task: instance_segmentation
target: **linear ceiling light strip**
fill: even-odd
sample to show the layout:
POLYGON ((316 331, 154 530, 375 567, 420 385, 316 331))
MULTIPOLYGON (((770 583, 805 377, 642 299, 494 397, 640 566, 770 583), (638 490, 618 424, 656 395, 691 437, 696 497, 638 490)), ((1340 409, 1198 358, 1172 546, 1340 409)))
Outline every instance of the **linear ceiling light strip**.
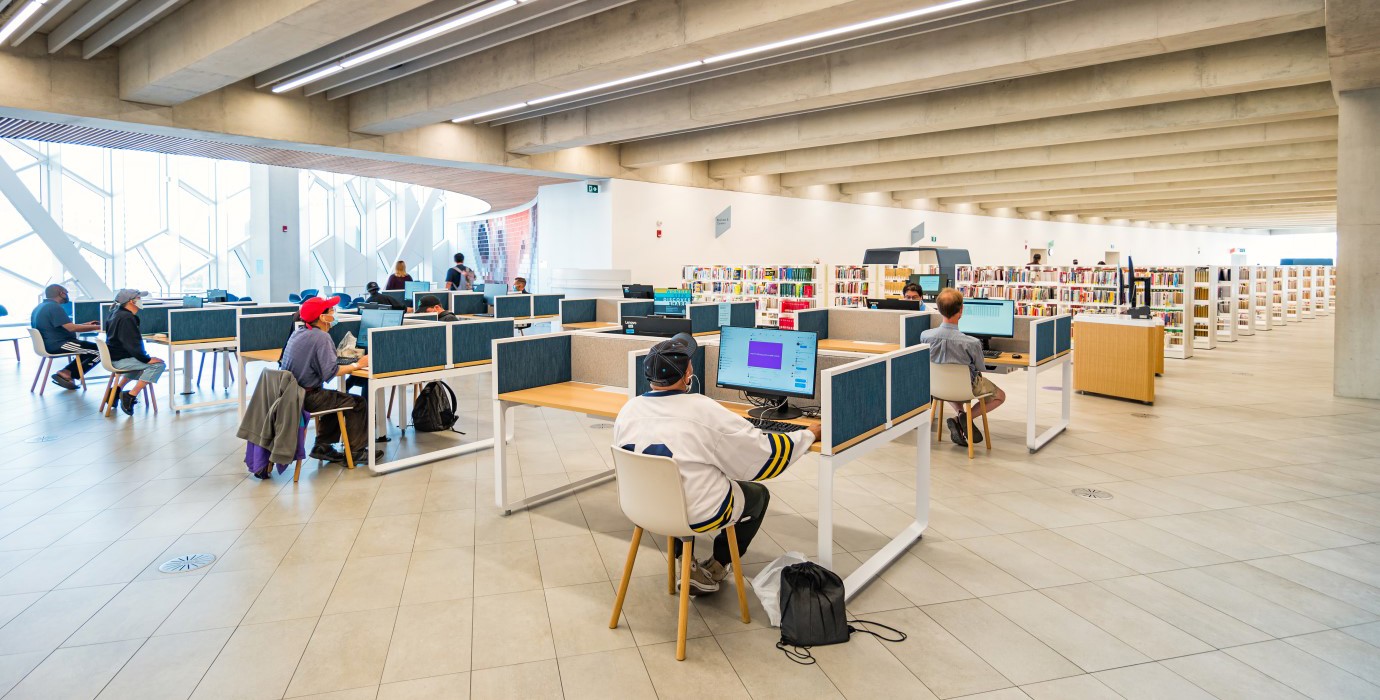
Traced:
POLYGON ((0 44, 2 44, 22 26, 26 22, 41 9, 47 0, 30 0, 30 2, 13 15, 0 29, 0 44))
POLYGON ((500 114, 528 106, 533 106, 683 71, 698 67, 813 42, 833 37, 883 26, 923 16, 976 4, 987 0, 952 0, 939 4, 771 43, 718 55, 699 60, 599 84, 538 98, 506 107, 489 110, 452 119, 455 124, 500 114))
POLYGON ((385 43, 379 46, 348 57, 329 65, 279 84, 272 88, 273 93, 282 93, 341 71, 385 56, 440 35, 460 28, 517 6, 522 2, 530 2, 534 0, 502 0, 477 9, 385 43))

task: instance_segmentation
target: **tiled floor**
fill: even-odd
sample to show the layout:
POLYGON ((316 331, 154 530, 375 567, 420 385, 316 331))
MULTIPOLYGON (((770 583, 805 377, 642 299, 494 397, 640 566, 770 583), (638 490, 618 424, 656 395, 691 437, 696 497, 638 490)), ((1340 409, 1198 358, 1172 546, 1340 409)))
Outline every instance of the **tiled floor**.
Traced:
MULTIPOLYGON (((814 650, 819 665, 802 667, 784 658, 754 599, 752 625, 740 624, 732 591, 694 602, 687 662, 674 661, 674 599, 666 595, 656 538, 646 538, 620 628, 608 630, 607 618, 630 533, 609 484, 505 519, 493 509, 489 452, 382 477, 309 464, 300 483, 246 479, 233 409, 104 418, 95 413, 96 391, 27 393, 35 362, 0 361, 0 414, 6 459, 0 468, 0 690, 9 698, 491 698, 780 697, 1035 698, 1380 698, 1380 404, 1331 396, 1332 321, 1318 318, 1168 363, 1156 407, 1078 396, 1071 430, 1036 456, 1023 448, 1023 380, 998 378, 1014 399, 994 423, 996 451, 973 461, 949 442, 934 445, 933 524, 923 540, 856 600, 852 613, 906 630, 907 642, 888 645, 867 637, 814 650), (176 554, 215 553, 214 566, 186 574, 160 574, 155 567, 176 554), (1083 485, 1111 491, 1110 501, 1083 501, 1068 492, 1083 485)), ((910 443, 850 467, 838 481, 836 562, 853 567, 905 523, 910 443)), ((512 492, 541 490, 604 468, 609 430, 582 416, 532 409, 520 412, 512 492)), ((814 554, 814 467, 808 461, 772 483, 772 511, 749 555, 749 575, 788 548, 814 554)), ((486 377, 462 385, 465 439, 489 434, 486 377)), ((1053 416, 1059 393, 1041 390, 1044 412, 1053 416)), ((389 449, 414 450, 410 435, 389 449)))

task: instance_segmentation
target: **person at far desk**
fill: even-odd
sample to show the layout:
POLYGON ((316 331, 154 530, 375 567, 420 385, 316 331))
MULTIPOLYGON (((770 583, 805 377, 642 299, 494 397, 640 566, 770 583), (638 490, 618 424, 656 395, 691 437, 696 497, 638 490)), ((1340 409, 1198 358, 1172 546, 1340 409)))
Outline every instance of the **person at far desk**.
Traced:
POLYGON ((159 379, 166 369, 163 359, 150 357, 146 352, 137 315, 149 293, 130 289, 120 289, 115 296, 116 308, 105 328, 112 366, 118 370, 126 372, 140 371, 131 389, 121 391, 118 398, 120 409, 127 415, 132 416, 139 392, 159 379))
POLYGON ((920 301, 919 311, 925 311, 927 307, 923 300, 923 292, 919 285, 914 283, 908 283, 903 290, 903 299, 910 300, 920 301))
POLYGON ((65 368, 50 376, 53 383, 71 391, 78 388, 73 379, 78 370, 84 376, 99 360, 98 348, 94 343, 79 340, 77 333, 100 331, 100 323, 75 324, 63 308, 70 300, 68 292, 62 285, 53 284, 46 287, 44 301, 34 309, 31 315, 31 327, 39 331, 46 350, 50 353, 78 353, 65 368))
MULTIPOLYGON (((346 429, 356 464, 367 459, 367 398, 324 388, 324 384, 332 379, 368 367, 369 358, 366 354, 351 364, 338 364, 335 344, 328 332, 335 321, 334 308, 339 301, 337 297, 313 297, 303 302, 298 314, 305 325, 293 331, 282 353, 280 368, 291 373, 305 392, 302 409, 308 413, 344 407, 349 409, 344 414, 346 429)), ((346 455, 332 446, 341 440, 339 424, 332 416, 325 420, 318 419, 315 443, 310 453, 310 458, 343 463, 346 455)))
POLYGON ((447 270, 444 288, 448 291, 472 291, 476 276, 473 270, 464 265, 465 256, 461 253, 456 253, 453 258, 455 263, 453 267, 447 270))
POLYGON ((366 303, 382 304, 389 308, 396 310, 402 310, 410 313, 412 309, 403 302, 391 296, 382 293, 377 282, 370 281, 365 287, 369 295, 366 299, 366 303))
POLYGON ((400 260, 395 263, 394 273, 387 278, 385 289, 390 291, 395 290, 403 290, 406 288, 405 283, 413 280, 412 276, 407 273, 407 267, 404 261, 400 260))
POLYGON ((515 294, 530 294, 531 292, 527 290, 527 282, 525 278, 521 277, 514 277, 512 293, 515 294))
MULTIPOLYGON (((770 498, 769 490, 758 482, 777 477, 807 452, 821 434, 818 424, 790 433, 765 433, 709 397, 686 390, 694 378, 691 359, 697 348, 696 340, 685 332, 652 346, 644 362, 644 372, 653 389, 625 403, 614 423, 614 444, 631 451, 673 458, 679 467, 690 523, 697 532, 706 532, 735 523, 740 557, 746 551, 765 515, 770 498)), ((716 592, 732 561, 726 532, 720 531, 713 541, 713 556, 702 563, 692 562, 691 595, 716 592)), ((681 557, 681 541, 674 540, 675 557, 681 557)))
MULTIPOLYGON (((944 288, 938 295, 936 301, 938 310, 944 321, 939 327, 922 331, 920 341, 930 345, 931 361, 937 364, 963 364, 969 367, 975 395, 990 393, 994 396, 986 401, 986 412, 990 413, 1003 404, 1006 398, 1004 391, 981 374, 985 361, 982 354, 982 345, 979 340, 959 330, 959 322, 963 313, 963 295, 953 288, 944 288)), ((957 403, 951 403, 956 415, 946 420, 952 442, 963 447, 967 447, 965 405, 957 403)), ((974 423, 972 439, 975 445, 985 439, 974 423)), ((975 419, 983 414, 975 414, 975 419)))
POLYGON ((438 320, 445 322, 452 322, 460 320, 455 314, 447 310, 441 303, 438 297, 434 295, 426 295, 421 298, 418 305, 421 313, 434 313, 438 314, 438 320))

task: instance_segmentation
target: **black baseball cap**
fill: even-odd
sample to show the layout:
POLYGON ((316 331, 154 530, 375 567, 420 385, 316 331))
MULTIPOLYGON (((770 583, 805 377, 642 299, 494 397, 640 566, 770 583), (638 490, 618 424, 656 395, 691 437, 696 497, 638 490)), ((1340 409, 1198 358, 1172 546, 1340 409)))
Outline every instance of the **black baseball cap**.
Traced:
POLYGON ((423 309, 427 309, 441 305, 439 298, 434 295, 428 295, 421 297, 418 303, 418 308, 423 309))
POLYGON ((675 383, 684 377, 691 364, 691 359, 699 347, 693 337, 687 333, 679 333, 671 338, 658 343, 651 348, 644 362, 644 375, 654 385, 667 385, 675 383))

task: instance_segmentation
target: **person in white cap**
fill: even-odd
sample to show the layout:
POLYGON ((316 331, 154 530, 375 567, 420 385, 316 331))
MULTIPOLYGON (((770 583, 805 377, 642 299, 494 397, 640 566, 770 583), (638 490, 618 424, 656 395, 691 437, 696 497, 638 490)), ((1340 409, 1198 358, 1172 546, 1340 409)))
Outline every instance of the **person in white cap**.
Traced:
POLYGON ((145 349, 137 314, 143 307, 143 299, 150 293, 129 289, 121 289, 116 294, 114 300, 116 307, 105 328, 112 366, 121 371, 140 371, 132 387, 119 393, 119 408, 127 415, 133 416, 133 407, 137 402, 137 396, 144 387, 156 382, 167 368, 162 359, 149 356, 145 349))
MULTIPOLYGON (((745 553, 761 524, 771 497, 767 488, 758 482, 777 477, 805 454, 820 435, 818 424, 791 433, 769 433, 761 430, 707 396, 688 391, 694 376, 692 359, 698 347, 692 336, 683 332, 654 346, 646 357, 643 371, 654 389, 625 403, 614 424, 614 444, 631 451, 674 458, 679 468, 692 529, 706 533, 734 523, 740 556, 745 553)), ((713 593, 726 576, 731 559, 727 535, 721 530, 713 542, 713 556, 701 563, 692 561, 691 594, 713 593)), ((675 557, 681 556, 681 541, 674 541, 675 557)))

